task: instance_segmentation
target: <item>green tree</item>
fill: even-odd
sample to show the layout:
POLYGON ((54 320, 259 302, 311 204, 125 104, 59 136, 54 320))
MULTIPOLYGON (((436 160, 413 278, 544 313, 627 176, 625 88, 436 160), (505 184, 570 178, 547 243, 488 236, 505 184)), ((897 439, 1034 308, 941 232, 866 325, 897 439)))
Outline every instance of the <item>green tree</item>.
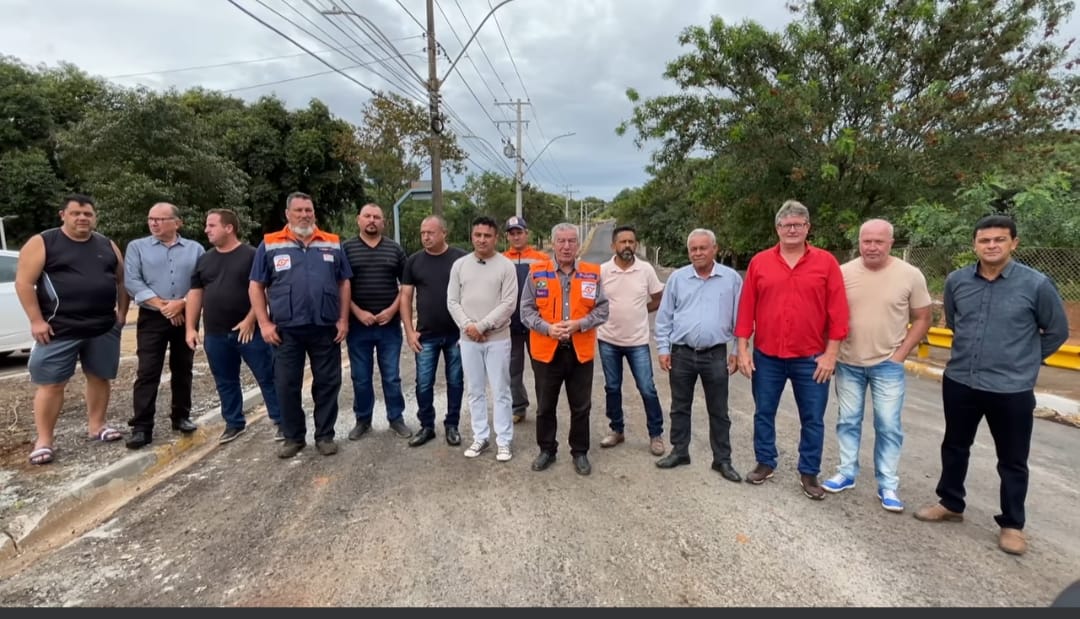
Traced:
MULTIPOLYGON (((368 184, 368 191, 373 201, 387 209, 410 187, 411 182, 420 180, 424 170, 430 168, 429 136, 430 132, 429 111, 404 97, 391 93, 371 98, 362 108, 362 122, 357 134, 362 173, 368 184)), ((440 142, 442 165, 445 172, 460 174, 464 172, 465 153, 461 150, 453 133, 448 131, 441 134, 440 142)))
POLYGON ((1031 136, 1075 120, 1079 81, 1058 30, 1074 7, 1066 0, 1031 0, 1016 2, 905 0, 801 0, 789 6, 798 17, 781 32, 770 32, 752 21, 730 26, 717 16, 707 27, 687 27, 678 40, 691 50, 668 64, 665 74, 680 92, 644 100, 632 88, 626 93, 635 106, 631 117, 616 129, 621 134, 633 130, 638 147, 651 140, 661 140, 653 162, 663 169, 702 154, 714 162, 706 187, 698 183, 695 210, 713 214, 707 226, 723 221, 751 227, 754 239, 768 238, 773 214, 785 198, 798 198, 812 209, 818 243, 838 248, 850 246, 851 230, 867 216, 897 216, 904 205, 923 199, 934 201, 950 196, 967 181, 996 168, 1008 155, 1027 148, 1031 136))
POLYGON ((158 94, 140 90, 127 93, 115 109, 90 111, 81 121, 58 135, 58 151, 65 170, 78 186, 89 188, 109 213, 98 220, 100 229, 121 243, 146 234, 145 215, 154 202, 167 201, 177 205, 188 224, 184 231, 187 236, 202 239, 202 216, 209 208, 234 208, 243 218, 248 216, 243 199, 246 179, 244 173, 222 153, 207 127, 192 110, 182 105, 176 93, 158 94))

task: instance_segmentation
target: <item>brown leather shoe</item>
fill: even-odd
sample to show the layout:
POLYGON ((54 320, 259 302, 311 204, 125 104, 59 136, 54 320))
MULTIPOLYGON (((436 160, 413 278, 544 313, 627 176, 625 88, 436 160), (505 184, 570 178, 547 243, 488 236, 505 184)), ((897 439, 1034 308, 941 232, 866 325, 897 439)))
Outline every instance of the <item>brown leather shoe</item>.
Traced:
POLYGON ((663 439, 661 436, 657 436, 650 439, 650 451, 652 455, 657 456, 662 456, 665 452, 665 447, 663 439))
POLYGON ((625 441, 624 433, 610 432, 600 440, 600 446, 603 448, 608 448, 613 447, 625 441))
POLYGON ((748 473, 745 479, 748 483, 758 485, 773 477, 773 468, 767 466, 762 464, 758 463, 752 471, 748 473))
POLYGON ((915 511, 914 516, 917 520, 928 522, 963 522, 963 514, 949 510, 939 503, 927 505, 921 507, 915 511))
POLYGON ((1021 530, 1013 528, 1002 528, 999 537, 999 548, 1006 553, 1014 555, 1023 555, 1027 549, 1027 543, 1026 538, 1021 530))
POLYGON ((805 495, 812 500, 823 500, 826 494, 824 489, 820 484, 817 475, 800 474, 800 484, 805 495))

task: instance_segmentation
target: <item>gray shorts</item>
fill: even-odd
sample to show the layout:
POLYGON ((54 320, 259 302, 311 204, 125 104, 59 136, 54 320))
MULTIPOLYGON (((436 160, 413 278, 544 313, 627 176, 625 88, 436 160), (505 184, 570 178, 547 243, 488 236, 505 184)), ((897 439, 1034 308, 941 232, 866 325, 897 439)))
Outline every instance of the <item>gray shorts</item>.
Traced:
POLYGON ((103 379, 112 380, 117 376, 119 363, 121 335, 121 326, 115 325, 109 332, 93 338, 52 340, 47 344, 37 343, 32 347, 28 363, 28 368, 32 382, 41 385, 59 384, 67 381, 74 375, 77 359, 82 365, 84 373, 103 379))

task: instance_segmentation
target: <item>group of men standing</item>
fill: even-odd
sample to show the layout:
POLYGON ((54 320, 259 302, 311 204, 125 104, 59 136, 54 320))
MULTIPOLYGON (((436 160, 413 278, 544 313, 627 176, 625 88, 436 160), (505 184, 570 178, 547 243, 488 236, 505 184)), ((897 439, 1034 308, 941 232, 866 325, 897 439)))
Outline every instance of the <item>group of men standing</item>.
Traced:
MULTIPOLYGON (((375 396, 372 375, 377 362, 389 427, 416 448, 436 438, 435 381, 440 356, 446 382, 445 441, 457 447, 462 400, 467 391, 472 435, 464 456, 474 459, 495 444, 498 462, 511 460, 514 425, 525 419, 530 404, 523 377, 525 354, 531 358, 536 406, 536 472, 557 461, 558 400, 565 386, 569 415, 568 446, 576 473, 587 475, 594 357, 600 352, 610 432, 599 441, 604 449, 625 443, 626 421, 622 404, 623 359, 627 361, 642 399, 650 450, 662 470, 690 464, 691 413, 697 380, 703 383, 713 469, 728 481, 760 484, 773 477, 778 462, 775 419, 782 393, 790 380, 800 420, 798 471, 802 493, 816 501, 855 486, 866 390, 870 390, 875 428, 874 463, 878 498, 886 511, 904 511, 898 492, 906 358, 931 325, 931 299, 922 272, 891 255, 893 228, 886 220, 869 220, 859 230, 859 257, 841 266, 831 254, 808 243, 810 211, 797 201, 786 201, 774 218, 779 243, 753 256, 744 277, 718 262, 715 233, 697 228, 686 238, 690 264, 674 271, 663 285, 652 266, 638 257, 634 227, 616 226, 611 239, 612 259, 600 265, 581 260, 578 227, 563 222, 551 230, 552 255, 531 248, 525 219, 513 216, 503 228, 510 248, 498 254, 499 224, 485 215, 471 221, 472 253, 448 246, 446 220, 432 214, 419 226, 422 249, 410 256, 385 235, 382 208, 366 203, 357 214, 358 235, 345 241, 318 228, 312 197, 299 191, 287 196, 284 229, 266 234, 256 248, 239 241, 240 222, 232 210, 210 210, 204 226, 211 250, 181 236, 181 215, 174 204, 156 203, 148 213, 149 236, 131 242, 123 257, 116 245, 95 231, 96 209, 88 195, 69 195, 60 210, 61 226, 32 237, 22 249, 15 285, 36 342, 29 361, 37 436, 29 462, 42 465, 54 460, 53 432, 77 359, 85 372, 89 434, 104 443, 123 437, 104 420, 130 298, 140 307, 136 329, 138 366, 127 447, 137 449, 152 443, 158 390, 166 356, 169 360, 172 428, 189 434, 198 428, 190 419, 193 352, 202 340, 221 401, 225 444, 245 431, 240 375, 241 360, 249 366, 259 385, 285 459, 305 448, 307 430, 301 395, 305 360, 311 364, 315 448, 324 456, 336 453, 335 433, 341 377, 341 341, 349 348, 355 424, 348 439, 358 440, 371 430, 375 396), (752 381, 755 467, 744 477, 733 467, 727 380, 737 371, 752 381), (829 383, 836 379, 840 463, 835 474, 819 484, 829 383), (649 343, 649 315, 654 311, 658 366, 670 376, 670 450, 665 457, 662 407, 655 387, 649 343), (407 427, 399 368, 403 339, 416 356, 417 432, 407 427), (492 396, 492 424, 488 424, 488 390, 492 396)), ((1069 336, 1062 301, 1048 277, 1010 259, 1018 243, 1015 222, 1004 216, 988 216, 974 226, 975 265, 953 272, 946 281, 944 311, 955 342, 942 384, 945 421, 939 503, 918 509, 916 518, 926 521, 961 521, 969 450, 984 414, 996 444, 1002 485, 999 547, 1017 555, 1027 550, 1023 530, 1035 385, 1039 364, 1069 336)))

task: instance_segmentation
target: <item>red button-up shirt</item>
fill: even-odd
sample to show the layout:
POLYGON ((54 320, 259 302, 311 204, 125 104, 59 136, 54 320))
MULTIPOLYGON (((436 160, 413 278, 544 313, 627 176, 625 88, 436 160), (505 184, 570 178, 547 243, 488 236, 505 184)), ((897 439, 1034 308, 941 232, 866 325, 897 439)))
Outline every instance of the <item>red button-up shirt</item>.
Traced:
POLYGON ((832 254, 807 244, 805 253, 792 269, 783 257, 779 245, 755 254, 749 265, 740 298, 734 336, 745 338, 754 337, 754 347, 763 353, 778 358, 808 357, 824 353, 827 340, 843 340, 848 334, 849 311, 842 274, 837 261, 832 254))

